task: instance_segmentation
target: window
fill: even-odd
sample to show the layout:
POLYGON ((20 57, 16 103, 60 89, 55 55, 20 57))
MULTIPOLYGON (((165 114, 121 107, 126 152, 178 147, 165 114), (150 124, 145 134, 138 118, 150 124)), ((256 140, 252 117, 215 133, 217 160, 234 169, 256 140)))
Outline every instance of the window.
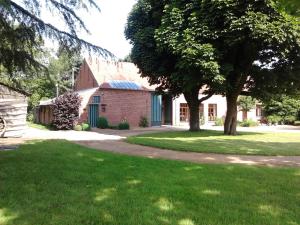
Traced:
POLYGON ((187 103, 180 103, 180 122, 188 122, 189 120, 189 109, 187 103))
POLYGON ((257 117, 261 117, 262 115, 262 106, 260 105, 256 105, 256 115, 257 117))
POLYGON ((208 107, 208 120, 211 121, 215 121, 217 117, 217 104, 209 104, 208 107))
MULTIPOLYGON (((188 107, 187 103, 181 103, 180 106, 180 121, 183 122, 189 122, 190 113, 189 111, 189 107, 188 107)), ((204 114, 204 106, 202 103, 199 107, 199 118, 203 118, 204 114)))
POLYGON ((101 110, 102 112, 106 112, 106 104, 101 104, 101 110))
POLYGON ((93 96, 93 103, 95 104, 99 104, 100 102, 100 96, 93 96))

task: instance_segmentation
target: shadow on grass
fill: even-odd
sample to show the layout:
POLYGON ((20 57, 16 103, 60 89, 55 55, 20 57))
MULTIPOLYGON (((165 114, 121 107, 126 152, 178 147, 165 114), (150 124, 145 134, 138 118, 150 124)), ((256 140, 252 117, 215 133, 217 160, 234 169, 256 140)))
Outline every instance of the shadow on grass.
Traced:
MULTIPOLYGON (((223 132, 224 131, 208 130, 202 130, 200 131, 193 132, 189 131, 173 131, 161 132, 149 133, 137 135, 134 137, 158 137, 162 135, 165 137, 169 138, 173 138, 192 137, 206 137, 225 136, 223 132)), ((236 136, 234 137, 249 135, 262 135, 265 133, 261 132, 238 132, 236 136)))
POLYGON ((28 144, 20 147, 20 151, 10 152, 0 152, 0 225, 49 224, 53 225, 76 224, 120 224, 124 225, 155 224, 185 225, 210 224, 285 224, 292 222, 300 221, 298 189, 300 182, 297 178, 300 170, 294 169, 275 169, 254 167, 198 165, 187 163, 159 160, 154 160, 93 151, 65 141, 47 141, 28 144))

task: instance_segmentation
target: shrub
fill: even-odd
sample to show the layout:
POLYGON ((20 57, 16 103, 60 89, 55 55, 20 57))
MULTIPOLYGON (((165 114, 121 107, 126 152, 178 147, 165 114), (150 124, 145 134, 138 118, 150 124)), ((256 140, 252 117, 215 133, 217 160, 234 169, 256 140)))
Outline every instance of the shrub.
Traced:
POLYGON ((52 107, 53 111, 53 119, 52 124, 55 129, 60 130, 72 130, 77 121, 79 114, 79 109, 81 101, 81 100, 80 96, 76 93, 68 92, 56 98, 52 107))
POLYGON ((27 115, 26 121, 27 120, 29 122, 34 122, 34 116, 32 112, 29 112, 27 115))
POLYGON ((77 125, 75 125, 74 128, 75 131, 82 131, 83 129, 83 127, 79 124, 77 125))
POLYGON ((296 126, 300 126, 300 121, 295 121, 294 124, 296 126))
POLYGON ((82 123, 82 130, 85 131, 90 131, 91 129, 90 125, 87 123, 82 123))
POLYGON ((240 122, 240 126, 245 127, 253 127, 258 126, 258 122, 254 121, 250 119, 246 119, 248 120, 243 120, 245 121, 240 122))
POLYGON ((224 121, 223 118, 217 118, 215 122, 215 126, 223 126, 224 125, 224 121))
POLYGON ((273 125, 275 125, 279 123, 282 119, 280 116, 274 115, 269 115, 271 116, 267 116, 267 118, 268 124, 273 125))
POLYGON ((109 127, 108 120, 104 117, 99 117, 97 120, 97 127, 103 129, 105 129, 109 127))
POLYGON ((141 116, 139 123, 139 127, 145 127, 143 128, 148 127, 149 127, 149 125, 147 117, 143 116, 141 116))
POLYGON ((129 130, 130 128, 130 126, 128 122, 126 121, 122 121, 124 122, 119 123, 118 128, 120 130, 129 130))
POLYGON ((205 123, 205 117, 204 116, 200 116, 199 123, 200 121, 200 125, 204 125, 205 123))
POLYGON ((283 123, 286 124, 294 124, 294 123, 296 120, 297 119, 296 116, 290 115, 283 118, 283 123))

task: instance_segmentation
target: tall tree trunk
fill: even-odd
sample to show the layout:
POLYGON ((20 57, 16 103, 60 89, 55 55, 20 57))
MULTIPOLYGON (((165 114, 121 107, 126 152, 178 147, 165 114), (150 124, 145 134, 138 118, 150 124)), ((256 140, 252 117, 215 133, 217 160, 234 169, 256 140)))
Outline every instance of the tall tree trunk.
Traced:
POLYGON ((190 131, 199 131, 200 129, 200 124, 199 119, 200 121, 199 114, 199 105, 200 103, 198 97, 199 93, 199 89, 195 89, 187 93, 186 91, 184 94, 184 96, 187 102, 189 108, 190 116, 189 121, 190 131))
POLYGON ((230 95, 226 96, 227 104, 227 109, 225 121, 224 126, 224 134, 229 135, 236 135, 237 119, 237 102, 238 94, 233 94, 235 95, 230 95))

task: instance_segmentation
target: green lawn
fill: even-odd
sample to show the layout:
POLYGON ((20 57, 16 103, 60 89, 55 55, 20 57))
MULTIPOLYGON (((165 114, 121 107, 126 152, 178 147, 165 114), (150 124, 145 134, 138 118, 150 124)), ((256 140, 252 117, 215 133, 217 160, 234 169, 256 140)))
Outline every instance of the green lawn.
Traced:
POLYGON ((181 151, 205 152, 214 153, 232 154, 255 155, 281 155, 286 156, 291 155, 293 156, 300 155, 300 133, 264 133, 242 132, 235 136, 226 136, 220 131, 203 130, 199 132, 190 132, 186 131, 157 133, 148 134, 130 137, 126 140, 130 143, 156 147, 165 149, 169 149, 181 151))
POLYGON ((204 165, 172 161, 125 156, 92 150, 64 141, 46 141, 24 145, 18 150, 0 153, 0 225, 97 225, 101 224, 114 225, 217 225, 241 225, 245 224, 254 225, 300 225, 300 169, 256 167, 231 165, 204 165))

